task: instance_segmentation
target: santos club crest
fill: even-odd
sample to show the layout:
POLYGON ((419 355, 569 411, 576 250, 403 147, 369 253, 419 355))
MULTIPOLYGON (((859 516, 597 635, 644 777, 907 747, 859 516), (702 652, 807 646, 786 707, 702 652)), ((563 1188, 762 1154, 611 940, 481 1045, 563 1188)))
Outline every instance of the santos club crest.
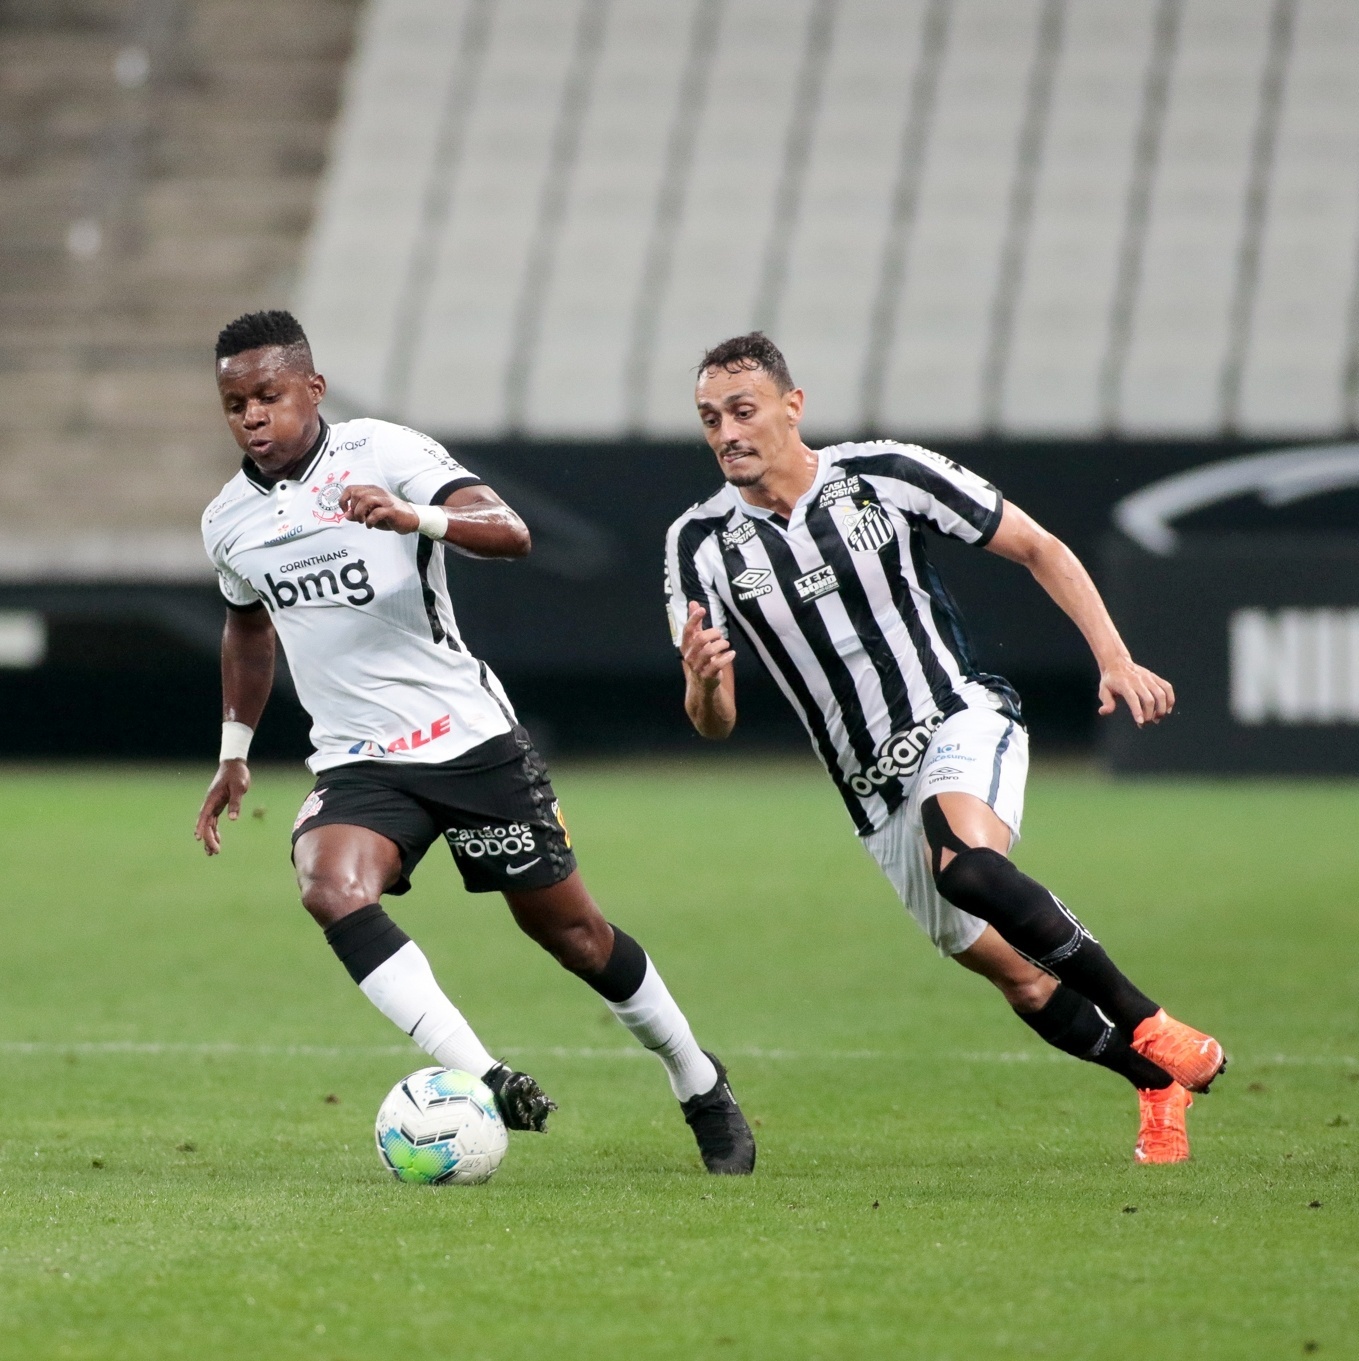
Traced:
POLYGON ((312 487, 311 491, 316 494, 316 504, 312 513, 317 520, 323 523, 337 523, 344 519, 344 512, 340 505, 340 498, 344 488, 344 480, 349 475, 347 470, 337 476, 333 473, 329 474, 324 483, 312 487))
POLYGON ((895 537, 895 530, 888 516, 878 504, 870 503, 859 509, 851 507, 846 508, 845 520, 846 538, 851 550, 864 553, 877 552, 895 537))

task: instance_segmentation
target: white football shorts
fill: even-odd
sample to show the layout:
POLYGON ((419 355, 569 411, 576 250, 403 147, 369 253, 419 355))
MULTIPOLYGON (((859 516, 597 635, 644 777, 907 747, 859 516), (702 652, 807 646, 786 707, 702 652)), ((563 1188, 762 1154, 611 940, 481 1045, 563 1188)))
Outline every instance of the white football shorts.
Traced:
POLYGON ((974 945, 987 923, 953 906, 939 895, 931 870, 931 856, 921 821, 921 801, 938 794, 956 792, 971 794, 987 803, 1012 832, 1012 843, 1019 839, 1029 758, 1027 732, 1019 723, 989 709, 968 709, 945 720, 934 733, 915 776, 909 797, 881 828, 862 838, 864 845, 886 875, 909 912, 946 958, 974 945))

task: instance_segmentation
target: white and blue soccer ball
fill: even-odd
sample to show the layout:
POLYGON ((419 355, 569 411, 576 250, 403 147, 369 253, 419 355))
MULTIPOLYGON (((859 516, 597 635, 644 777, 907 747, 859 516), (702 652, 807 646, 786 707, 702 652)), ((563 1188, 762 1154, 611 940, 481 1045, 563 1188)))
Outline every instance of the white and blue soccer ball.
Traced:
POLYGON ((508 1133, 489 1086, 468 1072, 431 1066, 411 1074, 393 1087, 379 1109, 375 1129, 377 1148, 385 1165, 399 1181, 417 1184, 476 1184, 487 1181, 499 1167, 508 1146, 508 1133))

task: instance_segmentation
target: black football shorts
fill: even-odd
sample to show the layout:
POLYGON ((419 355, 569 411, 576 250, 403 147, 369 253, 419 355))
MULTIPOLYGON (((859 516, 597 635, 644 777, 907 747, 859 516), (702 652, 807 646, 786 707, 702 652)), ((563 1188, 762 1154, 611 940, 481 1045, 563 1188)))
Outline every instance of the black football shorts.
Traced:
POLYGON ((376 759, 344 765, 322 772, 299 812, 291 840, 324 825, 355 825, 375 831, 396 844, 402 856, 401 877, 387 892, 401 895, 410 889, 410 875, 436 838, 445 837, 468 892, 486 892, 549 887, 568 877, 576 867, 569 836, 542 759, 522 725, 498 736, 443 764, 394 763, 376 759))

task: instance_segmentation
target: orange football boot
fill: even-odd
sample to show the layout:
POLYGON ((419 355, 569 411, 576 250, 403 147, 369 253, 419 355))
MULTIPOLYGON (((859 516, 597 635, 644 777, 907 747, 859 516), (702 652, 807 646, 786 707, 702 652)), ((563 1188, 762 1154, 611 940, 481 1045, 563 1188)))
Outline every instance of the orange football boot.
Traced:
POLYGON ((1190 1156, 1185 1113, 1193 1103, 1191 1093, 1177 1082, 1173 1082, 1163 1090, 1138 1090, 1140 1125, 1134 1156, 1137 1163, 1166 1164, 1187 1161, 1190 1156))
POLYGON ((1130 1046, 1141 1056, 1160 1067, 1182 1086, 1194 1092, 1207 1092, 1211 1083, 1227 1064, 1219 1041, 1170 1017, 1162 1008, 1138 1025, 1133 1034, 1130 1046))

